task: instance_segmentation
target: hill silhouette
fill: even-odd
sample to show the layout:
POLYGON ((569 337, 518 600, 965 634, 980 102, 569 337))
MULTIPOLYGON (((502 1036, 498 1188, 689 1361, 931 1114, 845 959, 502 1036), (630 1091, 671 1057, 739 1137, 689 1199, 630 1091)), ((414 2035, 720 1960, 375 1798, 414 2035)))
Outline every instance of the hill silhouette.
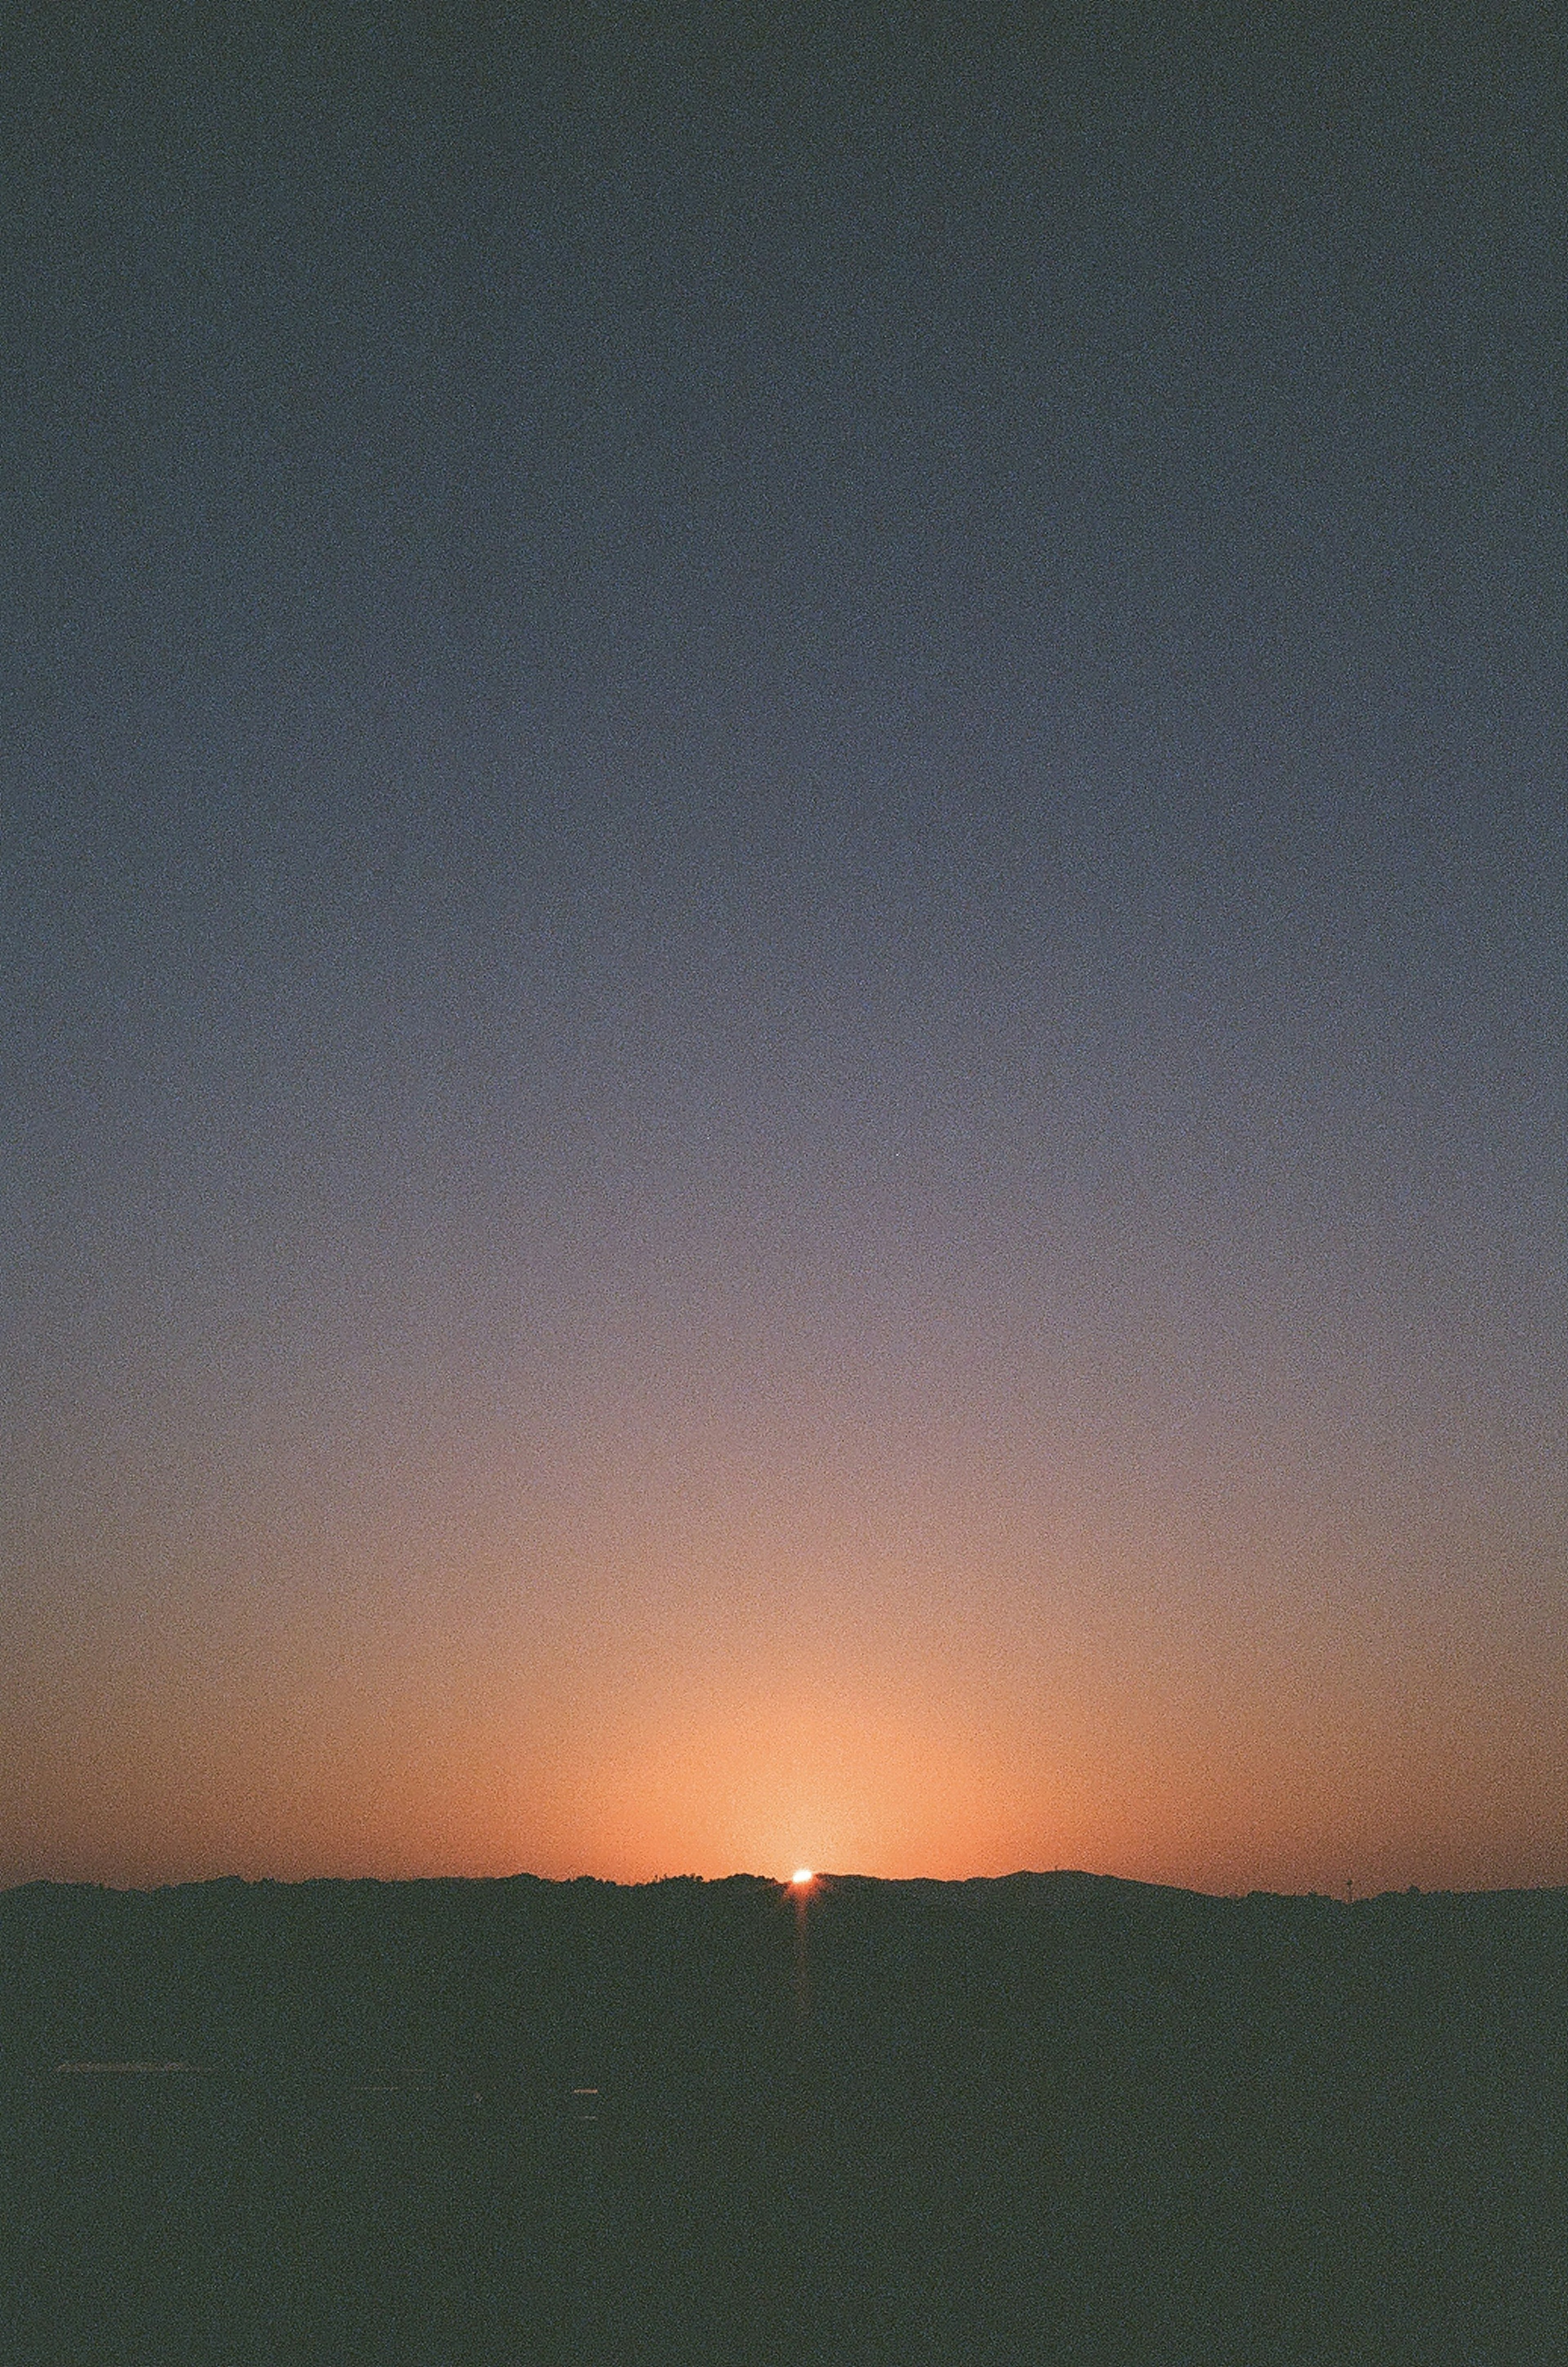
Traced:
POLYGON ((770 1880, 209 1883, 139 1893, 36 1883, 0 1896, 0 2065, 5 2076, 6 2267, 17 2361, 1555 2361, 1568 2355, 1567 1891, 1224 1899, 1071 1873, 949 1884, 822 1876, 807 1906, 802 1983, 795 1900, 770 1880))

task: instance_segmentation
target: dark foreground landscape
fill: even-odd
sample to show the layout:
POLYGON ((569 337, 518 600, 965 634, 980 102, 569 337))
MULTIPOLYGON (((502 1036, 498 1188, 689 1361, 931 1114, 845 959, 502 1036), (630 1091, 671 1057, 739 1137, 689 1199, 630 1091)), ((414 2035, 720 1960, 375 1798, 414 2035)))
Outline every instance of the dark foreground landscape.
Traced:
POLYGON ((810 1902, 802 1976, 794 1901, 773 1883, 213 1883, 141 1894, 38 1884, 0 1895, 5 2356, 13 2362, 331 2362, 336 2367, 553 2362, 1409 2362, 1411 2367, 1568 2361, 1568 1892, 1222 1900, 1072 1874, 953 1885, 826 1881, 810 1902))

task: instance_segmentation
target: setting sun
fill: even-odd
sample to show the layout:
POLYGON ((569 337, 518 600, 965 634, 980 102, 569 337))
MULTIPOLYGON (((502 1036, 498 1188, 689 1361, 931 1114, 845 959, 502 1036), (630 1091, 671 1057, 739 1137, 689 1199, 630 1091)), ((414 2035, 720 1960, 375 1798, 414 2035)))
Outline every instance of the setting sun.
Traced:
POLYGON ((791 1880, 791 1886, 798 1888, 808 1887, 815 1878, 811 1869, 803 1867, 795 1870, 791 1880))

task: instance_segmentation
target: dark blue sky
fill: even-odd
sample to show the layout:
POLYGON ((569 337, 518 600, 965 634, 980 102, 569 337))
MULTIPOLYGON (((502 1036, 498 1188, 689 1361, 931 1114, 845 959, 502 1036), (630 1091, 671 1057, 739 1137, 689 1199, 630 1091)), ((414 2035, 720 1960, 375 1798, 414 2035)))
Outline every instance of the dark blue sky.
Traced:
POLYGON ((959 14, 390 11, 288 29, 265 13, 106 8, 17 37, 4 75, 5 1526, 11 1874, 509 1868, 648 1872, 800 1859, 919 1873, 1072 1861, 1197 1882, 1562 1879, 1563 1236, 1567 255, 1562 56, 1535 23, 1098 11, 959 14))

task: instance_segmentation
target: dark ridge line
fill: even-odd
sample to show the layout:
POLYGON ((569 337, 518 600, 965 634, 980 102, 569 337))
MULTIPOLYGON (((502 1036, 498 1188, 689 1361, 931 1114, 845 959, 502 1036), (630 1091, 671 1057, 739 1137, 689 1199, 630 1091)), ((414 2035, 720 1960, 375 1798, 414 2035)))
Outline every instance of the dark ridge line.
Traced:
MULTIPOLYGON (((887 1877, 818 1870, 814 1882, 820 1893, 897 1894, 923 1898, 1017 1892, 1029 1886, 1054 1892, 1223 1908, 1264 1903, 1336 1908, 1348 1913, 1392 1902, 1568 1897, 1568 1884, 1508 1885, 1475 1889, 1407 1887, 1364 1893, 1350 1900, 1332 1892, 1254 1889, 1245 1892, 1215 1892, 1068 1868, 1045 1871, 1021 1869, 1002 1875, 948 1878, 915 1876, 887 1877)), ((712 1891, 741 1887, 787 1893, 789 1880, 741 1871, 713 1878, 680 1873, 630 1884, 588 1874, 549 1878, 521 1870, 510 1874, 482 1875, 437 1874, 392 1876, 328 1874, 289 1878, 225 1874, 163 1884, 117 1884, 39 1876, 0 1888, 0 1902, 60 1894, 146 1899, 166 1898, 197 1893, 449 1892, 469 1895, 524 1886, 540 1893, 611 1894, 630 1898, 662 1891, 712 1891)))

